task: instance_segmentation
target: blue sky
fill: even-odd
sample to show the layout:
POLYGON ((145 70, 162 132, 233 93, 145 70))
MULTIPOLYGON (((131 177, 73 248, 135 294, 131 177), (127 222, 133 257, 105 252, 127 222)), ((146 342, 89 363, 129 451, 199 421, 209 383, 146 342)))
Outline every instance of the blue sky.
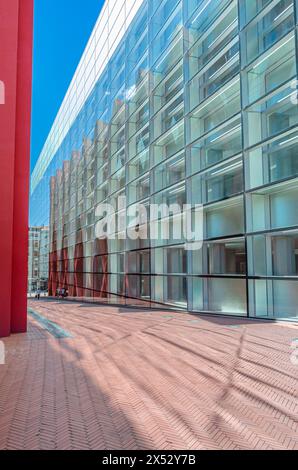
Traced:
POLYGON ((31 169, 33 169, 69 85, 89 37, 103 4, 105 0, 35 0, 34 27, 33 79, 32 122, 31 151, 31 169))

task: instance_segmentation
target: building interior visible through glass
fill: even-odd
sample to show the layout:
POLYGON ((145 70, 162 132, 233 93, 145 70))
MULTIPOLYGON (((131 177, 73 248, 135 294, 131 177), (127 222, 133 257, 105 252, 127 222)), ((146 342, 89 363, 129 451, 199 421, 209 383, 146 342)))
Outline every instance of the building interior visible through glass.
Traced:
POLYGON ((58 288, 67 288, 70 297, 131 305, 156 306, 162 305, 197 312, 271 318, 298 318, 298 143, 297 72, 297 6, 293 0, 118 0, 106 2, 32 176, 31 192, 31 226, 49 227, 49 295, 54 295, 58 288), (148 240, 99 239, 95 237, 96 208, 100 203, 116 201, 121 194, 127 197, 127 208, 139 201, 148 207, 153 203, 204 204, 204 239, 202 249, 185 251, 184 239, 148 240))

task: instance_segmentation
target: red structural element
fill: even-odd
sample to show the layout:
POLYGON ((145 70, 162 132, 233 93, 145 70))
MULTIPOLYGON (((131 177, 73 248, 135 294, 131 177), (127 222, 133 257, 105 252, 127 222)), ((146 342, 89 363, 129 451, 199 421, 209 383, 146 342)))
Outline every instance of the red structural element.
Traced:
POLYGON ((57 280, 57 252, 55 251, 49 254, 49 288, 48 286, 49 291, 49 296, 55 296, 56 291, 58 287, 57 280))
POLYGON ((31 102, 32 64, 33 14, 33 0, 1 0, 0 5, 0 79, 2 94, 4 89, 6 95, 0 99, 0 227, 1 231, 0 246, 0 337, 7 336, 11 333, 25 332, 27 327, 27 274, 28 252, 28 213, 30 158, 30 124, 31 102))

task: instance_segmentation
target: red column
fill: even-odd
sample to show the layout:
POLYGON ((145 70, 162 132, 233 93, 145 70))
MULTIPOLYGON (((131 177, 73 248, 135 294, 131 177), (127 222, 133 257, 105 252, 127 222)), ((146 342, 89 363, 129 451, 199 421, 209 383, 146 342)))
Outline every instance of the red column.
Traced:
POLYGON ((26 298, 27 287, 28 229, 29 168, 31 96, 32 64, 33 0, 1 0, 0 5, 0 82, 5 86, 5 97, 4 104, 0 104, 0 225, 1 232, 0 239, 0 337, 7 336, 12 332, 26 332, 27 315, 26 298))
POLYGON ((29 201, 30 159, 31 102, 32 74, 32 54, 33 32, 33 0, 19 0, 18 56, 17 87, 16 130, 15 164, 14 207, 13 246, 12 275, 11 328, 11 333, 25 332, 27 328, 27 288, 28 266, 28 223, 29 201))

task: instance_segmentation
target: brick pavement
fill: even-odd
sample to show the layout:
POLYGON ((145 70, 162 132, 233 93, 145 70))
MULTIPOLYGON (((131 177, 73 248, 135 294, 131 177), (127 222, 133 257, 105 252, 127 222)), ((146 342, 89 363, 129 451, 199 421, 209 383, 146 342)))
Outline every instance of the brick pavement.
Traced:
POLYGON ((298 367, 290 362, 292 340, 298 339, 298 324, 258 322, 236 319, 195 316, 180 312, 145 311, 141 310, 46 300, 32 301, 28 304, 37 313, 70 333, 71 337, 56 338, 35 318, 29 317, 29 334, 13 336, 4 340, 7 352, 6 365, 0 367, 0 449, 279 449, 298 449, 297 417, 298 413, 297 388, 298 367))

